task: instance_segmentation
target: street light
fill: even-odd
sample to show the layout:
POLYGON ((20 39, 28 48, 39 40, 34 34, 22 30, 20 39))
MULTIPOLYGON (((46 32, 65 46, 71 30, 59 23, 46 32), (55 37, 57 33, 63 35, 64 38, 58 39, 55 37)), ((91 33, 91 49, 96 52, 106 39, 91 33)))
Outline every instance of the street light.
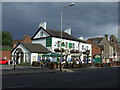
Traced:
POLYGON ((74 6, 74 3, 72 3, 62 8, 61 13, 61 41, 60 46, 61 52, 60 65, 60 71, 62 71, 61 65, 62 59, 62 23, 63 19, 62 21, 63 17, 63 10, 68 7, 73 6, 74 6))

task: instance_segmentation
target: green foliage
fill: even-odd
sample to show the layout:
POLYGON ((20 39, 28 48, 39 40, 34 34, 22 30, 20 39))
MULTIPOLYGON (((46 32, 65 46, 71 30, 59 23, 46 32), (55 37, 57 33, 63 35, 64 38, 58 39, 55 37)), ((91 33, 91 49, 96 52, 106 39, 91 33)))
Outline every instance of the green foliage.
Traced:
MULTIPOLYGON (((12 46, 13 44, 12 40, 12 36, 10 32, 4 31, 0 31, 0 42, 2 41, 2 47, 3 46, 12 46)), ((0 43, 0 44, 1 44, 1 43, 0 43)))
POLYGON ((0 50, 5 51, 9 51, 13 49, 5 48, 0 48, 0 50))

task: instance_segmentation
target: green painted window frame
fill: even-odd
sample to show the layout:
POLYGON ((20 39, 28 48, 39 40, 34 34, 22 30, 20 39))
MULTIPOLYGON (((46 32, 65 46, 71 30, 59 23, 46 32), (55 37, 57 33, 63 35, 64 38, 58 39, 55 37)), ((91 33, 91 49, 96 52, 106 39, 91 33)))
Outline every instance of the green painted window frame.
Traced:
POLYGON ((69 43, 69 48, 72 48, 72 43, 69 43))

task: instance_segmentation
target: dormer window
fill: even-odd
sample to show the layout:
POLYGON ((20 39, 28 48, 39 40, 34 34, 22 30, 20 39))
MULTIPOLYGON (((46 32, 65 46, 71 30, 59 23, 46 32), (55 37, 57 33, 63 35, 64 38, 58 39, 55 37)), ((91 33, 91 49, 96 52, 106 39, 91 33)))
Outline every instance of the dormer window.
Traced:
POLYGON ((40 36, 43 37, 43 32, 42 33, 41 31, 40 36))

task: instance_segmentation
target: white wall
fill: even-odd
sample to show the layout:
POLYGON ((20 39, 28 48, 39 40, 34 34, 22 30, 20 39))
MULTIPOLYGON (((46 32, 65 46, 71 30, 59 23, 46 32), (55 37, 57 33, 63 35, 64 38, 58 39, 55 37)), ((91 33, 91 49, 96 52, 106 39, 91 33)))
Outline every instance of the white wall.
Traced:
POLYGON ((41 44, 45 47, 51 51, 52 51, 52 47, 46 47, 46 39, 48 38, 43 38, 45 39, 33 40, 32 39, 32 43, 41 44))
POLYGON ((50 36, 48 33, 41 29, 36 35, 33 39, 39 38, 46 37, 50 36), (41 36, 41 32, 43 32, 43 36, 41 36))
POLYGON ((46 47, 46 39, 41 39, 37 40, 32 40, 32 43, 41 44, 46 47))
MULTIPOLYGON (((80 43, 79 49, 81 52, 85 52, 86 50, 90 50, 90 52, 89 56, 93 56, 92 55, 92 45, 90 44, 84 43, 80 43), (84 48, 81 47, 84 46, 84 48), (88 48, 87 49, 87 47, 88 47, 88 48)), ((81 60, 85 59, 82 57, 86 56, 86 55, 82 53, 81 58, 81 60)), ((90 58, 91 61, 91 57, 90 58)))
POLYGON ((17 46, 15 50, 14 48, 14 52, 13 50, 12 55, 16 50, 17 48, 21 48, 23 52, 27 53, 27 52, 31 53, 21 44, 17 46))
MULTIPOLYGON (((65 49, 66 49, 70 50, 69 45, 69 43, 74 43, 75 44, 75 48, 74 49, 76 50, 80 50, 81 52, 85 52, 87 50, 87 46, 89 51, 90 49, 90 53, 89 56, 92 56, 92 45, 91 44, 83 43, 76 41, 69 40, 63 39, 62 40, 63 43, 64 41, 66 45, 66 41, 67 43, 68 41, 68 47, 66 48, 66 46, 65 47, 61 47, 65 49), (82 46, 84 46, 84 49, 82 49, 82 46)), ((41 44, 50 50, 50 51, 55 52, 54 49, 57 48, 58 48, 58 41, 60 41, 61 43, 61 38, 52 37, 52 47, 46 47, 46 39, 33 40, 32 43, 36 43, 41 44)), ((87 55, 82 54, 81 57, 82 61, 83 59, 83 57, 87 55)), ((72 49, 74 48, 70 48, 72 49)), ((60 47, 59 46, 59 48, 60 48, 60 47)), ((91 60, 91 57, 90 58, 91 60)))
POLYGON ((38 53, 31 53, 31 65, 33 61, 38 61, 38 53))
MULTIPOLYGON (((31 57, 30 56, 31 52, 25 48, 22 44, 19 44, 16 48, 15 50, 14 48, 14 52, 13 50, 12 55, 14 55, 14 53, 18 47, 19 48, 22 49, 22 50, 24 54, 23 58, 24 57, 23 59, 25 63, 25 53, 29 53, 27 60, 28 59, 27 61, 31 62, 29 61, 31 61, 31 57)), ((19 64, 20 62, 20 57, 19 59, 19 64)), ((12 59, 13 61, 13 56, 12 59)))
MULTIPOLYGON (((66 42, 68 42, 68 48, 65 47, 67 46, 61 48, 68 49, 69 49, 69 43, 74 43, 75 44, 75 48, 74 49, 78 49, 78 43, 80 42, 71 40, 63 39, 62 40, 63 43, 64 41, 66 46, 66 42)), ((52 37, 52 48, 58 48, 58 47, 57 44, 58 46, 58 41, 60 41, 61 43, 61 39, 60 38, 52 37)), ((70 48, 72 49, 74 48, 70 48)))

